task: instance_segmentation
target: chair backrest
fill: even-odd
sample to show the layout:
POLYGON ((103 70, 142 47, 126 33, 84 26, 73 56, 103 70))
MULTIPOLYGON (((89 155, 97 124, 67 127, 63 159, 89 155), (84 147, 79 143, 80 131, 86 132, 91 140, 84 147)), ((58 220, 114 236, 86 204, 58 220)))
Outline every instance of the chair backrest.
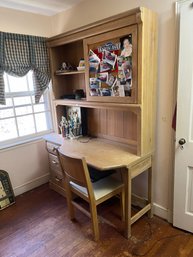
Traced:
POLYGON ((62 169, 69 181, 71 181, 77 184, 86 188, 87 188, 89 196, 93 195, 93 191, 89 174, 88 167, 86 163, 85 158, 80 158, 68 156, 62 153, 60 149, 57 150, 57 151, 59 159, 62 169))

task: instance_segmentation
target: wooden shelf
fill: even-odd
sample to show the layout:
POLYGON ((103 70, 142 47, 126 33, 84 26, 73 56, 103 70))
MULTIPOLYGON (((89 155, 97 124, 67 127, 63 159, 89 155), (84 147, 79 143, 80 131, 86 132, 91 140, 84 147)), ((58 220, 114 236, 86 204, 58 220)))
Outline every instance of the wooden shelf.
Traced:
POLYGON ((93 102, 85 100, 81 100, 65 99, 59 99, 53 101, 55 105, 56 106, 60 105, 69 106, 75 106, 91 108, 104 109, 115 109, 120 110, 118 109, 125 110, 130 110, 137 113, 140 112, 141 108, 141 105, 139 104, 128 104, 103 102, 93 102))
POLYGON ((85 73, 85 69, 84 71, 76 71, 62 72, 55 72, 55 75, 58 76, 70 75, 79 74, 84 74, 85 73))

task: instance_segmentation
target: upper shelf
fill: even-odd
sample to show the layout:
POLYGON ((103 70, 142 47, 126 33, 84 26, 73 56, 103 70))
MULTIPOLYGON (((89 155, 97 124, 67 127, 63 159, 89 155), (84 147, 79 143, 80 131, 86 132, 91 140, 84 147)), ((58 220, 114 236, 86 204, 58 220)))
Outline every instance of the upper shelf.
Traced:
POLYGON ((106 109, 127 110, 127 111, 129 110, 134 112, 137 113, 141 110, 141 105, 139 104, 131 104, 119 103, 101 102, 95 102, 84 100, 65 99, 58 99, 53 101, 53 102, 57 107, 58 105, 71 106, 84 107, 91 108, 106 109))
POLYGON ((60 72, 55 72, 55 75, 58 76, 70 75, 75 74, 84 74, 85 73, 85 69, 84 71, 70 71, 66 72, 62 71, 60 72))

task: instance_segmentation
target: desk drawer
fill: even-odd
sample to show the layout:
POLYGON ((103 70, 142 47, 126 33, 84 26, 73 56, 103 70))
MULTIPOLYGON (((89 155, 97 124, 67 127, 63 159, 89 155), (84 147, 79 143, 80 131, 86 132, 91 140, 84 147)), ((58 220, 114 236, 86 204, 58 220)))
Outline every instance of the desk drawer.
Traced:
POLYGON ((63 188, 65 187, 64 183, 64 179, 63 175, 59 172, 52 170, 50 170, 50 181, 56 185, 63 188))
POLYGON ((59 145, 48 142, 46 142, 46 147, 48 152, 52 154, 56 155, 56 149, 60 147, 59 145))
POLYGON ((57 156, 54 155, 49 153, 49 162, 51 170, 53 170, 60 173, 62 176, 62 169, 61 169, 59 161, 57 156))

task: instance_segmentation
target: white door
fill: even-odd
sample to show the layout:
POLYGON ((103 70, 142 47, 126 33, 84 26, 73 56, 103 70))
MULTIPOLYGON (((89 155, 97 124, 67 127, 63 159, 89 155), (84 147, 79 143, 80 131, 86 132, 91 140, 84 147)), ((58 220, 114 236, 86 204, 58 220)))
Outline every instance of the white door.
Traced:
POLYGON ((178 86, 177 109, 177 116, 176 139, 175 159, 174 204, 174 217, 173 224, 175 226, 188 231, 193 232, 193 1, 182 1, 179 5, 179 45, 179 53, 178 76, 178 86))

